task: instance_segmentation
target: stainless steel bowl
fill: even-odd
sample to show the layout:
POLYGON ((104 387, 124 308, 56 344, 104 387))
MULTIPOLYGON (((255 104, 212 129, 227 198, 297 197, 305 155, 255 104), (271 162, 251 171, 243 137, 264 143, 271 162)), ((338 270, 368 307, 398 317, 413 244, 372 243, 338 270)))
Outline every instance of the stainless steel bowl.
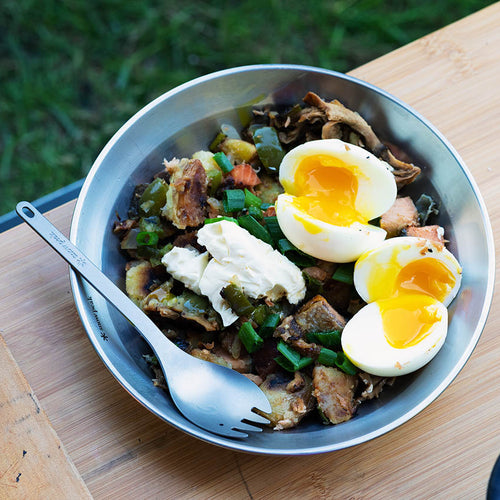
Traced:
POLYGON ((380 89, 352 77, 319 68, 285 65, 257 65, 225 70, 196 79, 162 95, 133 116, 114 136, 99 155, 86 180, 75 208, 70 237, 108 276, 123 288, 125 258, 120 254, 118 242, 111 230, 117 213, 125 216, 135 184, 148 181, 160 169, 163 158, 188 156, 201 148, 205 150, 222 122, 240 127, 251 106, 269 103, 288 104, 299 102, 310 89, 328 100, 336 98, 365 117, 380 137, 402 147, 424 168, 422 178, 411 186, 411 193, 427 192, 438 196, 442 202, 440 220, 450 241, 449 248, 458 258, 464 269, 461 292, 449 309, 450 323, 447 341, 433 361, 415 374, 400 378, 393 387, 384 391, 379 399, 364 404, 352 420, 336 426, 325 426, 312 420, 295 429, 281 432, 266 431, 243 440, 233 440, 213 435, 191 424, 176 410, 167 393, 153 386, 149 369, 142 358, 147 346, 130 325, 90 287, 72 272, 71 283, 76 305, 91 342, 107 367, 127 391, 153 413, 179 429, 198 438, 227 448, 254 453, 300 455, 338 450, 370 440, 401 425, 428 405, 448 386, 464 365, 475 347, 484 326, 492 298, 494 279, 494 251, 492 234, 485 207, 476 185, 463 161, 443 136, 427 121, 407 105, 380 89))

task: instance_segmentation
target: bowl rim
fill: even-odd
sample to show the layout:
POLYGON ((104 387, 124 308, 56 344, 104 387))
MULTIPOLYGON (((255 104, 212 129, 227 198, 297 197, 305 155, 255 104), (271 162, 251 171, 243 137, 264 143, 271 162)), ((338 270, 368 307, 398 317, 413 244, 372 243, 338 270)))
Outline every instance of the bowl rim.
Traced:
POLYGON ((477 344, 484 329, 492 302, 495 282, 495 254, 493 233, 486 206, 478 187, 468 168, 456 150, 438 129, 409 105, 383 89, 356 77, 332 70, 313 66, 290 64, 257 64, 240 66, 217 71, 201 76, 177 86, 160 95, 138 111, 122 125, 106 144, 97 157, 87 175, 74 208, 70 230, 70 239, 74 244, 77 238, 81 216, 84 211, 85 198, 96 173, 109 152, 124 133, 153 108, 164 101, 185 90, 211 80, 243 72, 265 70, 293 70, 318 73, 342 79, 361 86, 381 95, 403 108, 429 129, 448 150, 455 159, 466 176, 478 205, 486 238, 486 242, 488 278, 485 289, 485 297, 476 327, 465 350, 453 368, 436 388, 416 406, 388 424, 360 437, 350 439, 339 444, 299 448, 291 450, 287 448, 277 448, 271 449, 245 444, 245 441, 226 438, 209 433, 189 422, 169 421, 147 405, 147 400, 130 384, 121 375, 119 371, 113 364, 99 342, 89 318, 84 314, 85 298, 82 292, 83 280, 70 268, 70 284, 77 311, 91 343, 106 367, 123 387, 140 403, 153 413, 172 426, 198 439, 225 448, 254 454, 291 456, 319 454, 351 447, 371 440, 395 429, 415 416, 430 404, 449 386, 465 365, 477 344))

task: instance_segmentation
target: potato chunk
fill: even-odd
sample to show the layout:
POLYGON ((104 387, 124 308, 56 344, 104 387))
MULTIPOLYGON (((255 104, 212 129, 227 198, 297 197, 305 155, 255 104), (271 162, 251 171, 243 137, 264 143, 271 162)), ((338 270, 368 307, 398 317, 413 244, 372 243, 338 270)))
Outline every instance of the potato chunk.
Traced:
POLYGON ((299 372, 295 372, 295 377, 291 379, 285 375, 279 374, 270 374, 260 386, 270 403, 272 408, 272 415, 265 415, 270 419, 275 431, 295 427, 302 419, 314 406, 314 398, 312 398, 312 385, 310 377, 299 372))
POLYGON ((318 403, 318 407, 326 418, 333 424, 337 424, 348 420, 354 415, 357 405, 355 401, 354 396, 357 385, 357 377, 349 375, 335 368, 318 365, 313 369, 313 385, 314 389, 313 394, 316 398, 318 403))

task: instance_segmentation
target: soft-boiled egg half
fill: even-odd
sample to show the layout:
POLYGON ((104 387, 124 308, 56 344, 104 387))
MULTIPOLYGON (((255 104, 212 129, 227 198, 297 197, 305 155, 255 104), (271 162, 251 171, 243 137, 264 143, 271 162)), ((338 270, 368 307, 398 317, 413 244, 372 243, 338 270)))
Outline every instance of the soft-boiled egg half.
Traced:
POLYGON ((276 213, 280 227, 287 238, 298 248, 308 254, 320 259, 340 263, 354 261, 364 252, 379 245, 385 238, 386 232, 377 226, 371 225, 369 221, 380 216, 392 206, 396 198, 397 188, 390 166, 362 148, 336 139, 327 139, 307 142, 295 148, 286 154, 281 163, 279 177, 286 193, 277 196, 276 213))
POLYGON ((374 375, 385 376, 403 375, 419 369, 435 356, 445 341, 448 325, 448 312, 446 307, 456 295, 460 286, 462 269, 455 257, 441 245, 422 238, 412 237, 397 237, 385 241, 378 247, 362 255, 355 264, 354 281, 357 292, 368 304, 351 318, 342 332, 342 347, 348 358, 361 369, 374 375))
POLYGON ((342 349, 351 362, 364 371, 370 374, 387 377, 404 375, 419 369, 431 360, 439 350, 446 339, 448 323, 447 309, 442 303, 427 295, 422 294, 414 296, 410 295, 400 298, 385 299, 368 304, 355 314, 344 328, 342 335, 342 349))

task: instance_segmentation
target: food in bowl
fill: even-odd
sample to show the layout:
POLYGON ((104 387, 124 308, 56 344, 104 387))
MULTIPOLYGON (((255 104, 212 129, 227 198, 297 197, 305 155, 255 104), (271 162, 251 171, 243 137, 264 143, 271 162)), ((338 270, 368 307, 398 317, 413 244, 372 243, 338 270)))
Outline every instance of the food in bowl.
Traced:
MULTIPOLYGON (((420 169, 380 140, 362 117, 336 101, 326 102, 311 91, 304 97, 305 107, 297 105, 287 109, 254 109, 254 120, 241 132, 224 125, 206 150, 194 152, 189 158, 164 160, 164 167, 149 184, 136 187, 128 216, 114 225, 123 249, 131 258, 126 267, 126 292, 146 312, 152 316, 170 339, 194 356, 231 367, 247 375, 260 386, 271 402, 273 429, 290 429, 315 412, 326 423, 337 424, 351 419, 362 402, 377 397, 394 376, 414 372, 435 355, 446 337, 447 313, 443 300, 452 299, 460 285, 461 267, 446 248, 443 229, 427 221, 437 211, 434 201, 424 194, 415 201, 401 191, 420 174, 420 169), (370 265, 380 271, 384 254, 389 258, 388 277, 399 276, 398 286, 380 286, 382 295, 365 293, 370 286, 380 284, 380 275, 370 275, 370 265), (391 240, 414 245, 406 264, 399 261, 399 251, 380 249, 391 240), (414 325, 410 333, 393 332, 387 325, 414 325), (365 349, 371 329, 379 343, 365 349)), ((156 372, 155 384, 165 385, 153 356, 147 357, 156 372)))

